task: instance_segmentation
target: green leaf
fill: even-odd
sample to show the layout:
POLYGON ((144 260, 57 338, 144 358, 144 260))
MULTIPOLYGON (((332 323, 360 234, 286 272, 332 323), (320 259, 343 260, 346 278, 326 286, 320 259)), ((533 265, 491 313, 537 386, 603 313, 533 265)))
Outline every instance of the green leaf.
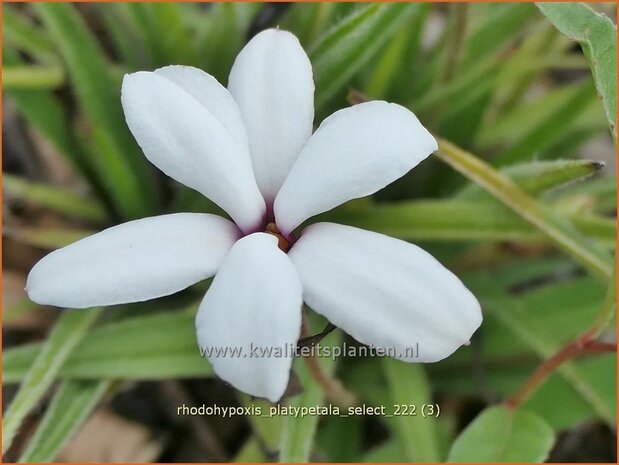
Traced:
POLYGON ((617 87, 617 56, 616 27, 609 18, 596 12, 584 3, 537 3, 537 7, 553 24, 561 33, 578 42, 581 46, 589 62, 597 90, 603 105, 613 138, 616 139, 617 87))
MULTIPOLYGON (((195 327, 193 314, 175 312, 130 318, 119 322, 109 323, 91 332, 88 338, 82 341, 68 358, 59 371, 59 377, 66 379, 101 379, 105 378, 150 380, 154 379, 200 377, 212 375, 212 370, 207 360, 201 356, 195 341, 195 327)), ((3 358, 3 383, 20 382, 42 349, 42 344, 30 344, 5 350, 3 358)))
POLYGON ((38 227, 23 227, 21 228, 5 228, 3 233, 7 236, 19 242, 32 246, 52 250, 61 248, 93 234, 94 231, 83 230, 79 229, 38 227))
POLYGON ((65 215, 100 223, 107 221, 107 214, 101 203, 95 199, 81 196, 63 188, 56 187, 48 184, 40 183, 21 177, 4 173, 2 186, 5 193, 9 198, 15 198, 41 206, 65 215))
POLYGON ((95 158, 98 175, 114 200, 117 208, 125 218, 142 217, 152 212, 156 198, 154 184, 150 167, 134 141, 126 125, 120 103, 120 86, 118 81, 113 75, 100 47, 73 5, 68 3, 38 3, 32 5, 49 31, 65 62, 81 108, 89 119, 96 139, 95 148, 99 156, 95 158))
POLYGON ((322 36, 315 47, 309 53, 313 66, 316 89, 315 105, 318 109, 345 87, 355 73, 372 59, 385 42, 396 33, 399 28, 417 6, 413 4, 400 3, 368 4, 345 18, 335 27, 322 36))
POLYGON ((496 171, 491 166, 469 153, 446 141, 439 141, 439 150, 437 154, 440 158, 469 179, 482 187, 524 219, 541 231, 557 246, 570 255, 580 263, 605 280, 609 280, 612 270, 612 258, 605 250, 578 231, 569 220, 557 214, 524 192, 508 178, 496 171))
POLYGON ((64 362, 69 357, 101 312, 101 308, 88 310, 64 310, 59 320, 46 340, 40 347, 28 368, 19 390, 4 415, 2 427, 2 438, 3 454, 9 448, 22 422, 28 414, 38 403, 52 384, 64 362))
MULTIPOLYGON (((577 100, 578 95, 583 89, 583 85, 578 83, 561 86, 551 90, 532 102, 514 106, 493 121, 489 121, 481 128, 476 141, 480 149, 486 150, 494 146, 512 146, 534 132, 537 127, 544 125, 548 125, 555 115, 560 115, 563 110, 570 107, 570 102, 577 100)), ((589 123, 593 120, 597 121, 596 115, 600 113, 601 129, 606 124, 601 111, 599 111, 597 99, 591 97, 587 110, 591 107, 597 107, 591 111, 586 111, 586 119, 589 123)), ((573 126, 575 124, 581 114, 573 117, 573 126)))
MULTIPOLYGON (((504 241, 509 240, 547 242, 545 236, 509 209, 497 202, 458 200, 416 200, 393 203, 380 203, 361 208, 352 208, 342 207, 318 217, 317 221, 333 221, 374 231, 408 240, 453 241, 477 240, 492 241, 504 241)), ((601 241, 612 247, 616 241, 616 228, 614 220, 592 215, 570 214, 570 218, 582 233, 601 241)))
POLYGON ((590 82, 585 82, 577 87, 573 95, 553 112, 549 114, 545 120, 541 121, 512 146, 500 154, 492 163, 497 166, 505 166, 516 162, 534 159, 536 153, 546 148, 559 139, 590 103, 595 97, 594 89, 590 82))
POLYGON ((171 63, 185 65, 193 63, 193 49, 190 43, 187 30, 183 21, 183 17, 181 12, 182 4, 164 2, 160 3, 127 3, 124 7, 132 17, 134 26, 142 33, 146 49, 151 55, 151 66, 160 67, 171 63))
POLYGON ((53 47, 46 32, 41 28, 33 24, 31 20, 19 12, 13 7, 9 5, 5 5, 3 10, 2 21, 2 25, 3 37, 7 43, 11 44, 18 49, 26 52, 44 62, 56 61, 57 57, 56 52, 53 47))
MULTIPOLYGON (((578 180, 582 180, 594 174, 604 167, 603 163, 587 160, 558 160, 554 161, 542 161, 518 164, 503 168, 500 172, 512 180, 524 191, 532 195, 578 180)), ((476 184, 471 183, 456 195, 457 198, 466 199, 481 199, 488 198, 489 194, 476 184)))
POLYGON ((494 4, 491 12, 483 18, 483 22, 476 27, 464 44, 466 48, 462 61, 462 68, 468 68, 483 59, 502 51, 507 44, 516 40, 519 32, 524 26, 529 25, 531 18, 535 15, 535 10, 531 5, 524 3, 507 3, 505 4, 494 4))
MULTIPOLYGON (((279 461, 286 463, 301 463, 309 461, 318 424, 319 415, 308 415, 303 417, 286 416, 283 421, 279 461)), ((303 392, 290 400, 290 405, 296 407, 315 407, 321 405, 324 400, 324 393, 322 387, 313 379, 303 357, 296 359, 295 370, 303 387, 303 392)), ((328 375, 333 373, 336 364, 332 359, 325 357, 317 359, 324 372, 328 375)), ((320 344, 335 345, 340 334, 332 333, 320 344)))
MULTIPOLYGON (((33 128, 37 130, 41 135, 51 142, 55 149, 71 163, 73 167, 90 181, 96 190, 99 186, 94 179, 95 179, 91 164, 83 155, 78 146, 71 128, 68 115, 59 100, 51 91, 41 90, 14 90, 6 93, 10 100, 14 103, 17 110, 33 128)), ((3 46, 3 64, 19 65, 21 60, 14 50, 3 46)))
POLYGON ((467 427, 455 441, 449 454, 448 461, 469 463, 474 462, 530 462, 537 463, 545 461, 554 443, 554 434, 551 428, 538 416, 525 410, 512 411, 502 406, 487 408, 467 427))
POLYGON ((71 380, 63 382, 56 392, 39 425, 34 435, 30 440, 26 449, 18 461, 29 463, 37 462, 41 463, 52 462, 60 451, 86 419, 91 412, 107 391, 111 383, 107 380, 97 381, 75 381, 71 380))
POLYGON ((241 50, 251 22, 260 6, 256 3, 221 2, 213 4, 205 23, 200 27, 197 48, 198 54, 202 59, 202 67, 222 83, 227 83, 228 75, 237 54, 241 50))
POLYGON ((435 417, 423 417, 422 412, 422 406, 431 404, 432 400, 430 388, 425 371, 422 365, 405 363, 394 359, 389 358, 382 361, 385 371, 393 405, 415 405, 418 410, 414 416, 403 415, 390 418, 394 425, 394 429, 406 453, 406 460, 410 462, 437 462, 441 461, 437 437, 435 417))
POLYGON ((44 66, 36 65, 13 65, 11 66, 4 66, 2 70, 2 84, 3 90, 41 90, 56 89, 62 86, 65 82, 65 74, 63 68, 58 65, 48 65, 44 66))

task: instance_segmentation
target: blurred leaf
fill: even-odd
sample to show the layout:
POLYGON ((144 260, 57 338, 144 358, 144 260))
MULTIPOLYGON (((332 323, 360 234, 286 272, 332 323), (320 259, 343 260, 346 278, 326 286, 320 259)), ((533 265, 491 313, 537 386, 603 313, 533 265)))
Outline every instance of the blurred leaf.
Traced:
MULTIPOLYGON (((319 415, 309 415, 302 417, 297 417, 289 415, 284 418, 281 438, 279 462, 298 463, 308 462, 311 454, 319 418, 319 415)), ((324 393, 322 387, 313 379, 304 359, 301 357, 296 359, 295 370, 303 387, 303 393, 291 399, 289 405, 297 407, 315 407, 321 405, 324 400, 324 393)), ((324 373, 331 376, 335 367, 334 361, 328 357, 316 358, 324 373)), ((335 345, 339 334, 332 333, 320 344, 335 345)), ((317 326, 312 323, 312 327, 317 326)))
POLYGON ((391 405, 415 405, 417 409, 416 415, 395 416, 391 419, 396 433, 406 453, 406 460, 412 462, 440 462, 441 460, 436 434, 435 417, 423 417, 421 410, 423 405, 432 404, 431 391, 424 367, 418 364, 409 364, 395 359, 387 358, 382 361, 391 395, 391 405))
POLYGON ((8 450, 23 420, 38 403, 50 387, 66 359, 71 355, 101 312, 101 308, 87 310, 64 310, 52 331, 29 363, 19 390, 13 399, 4 416, 2 427, 2 440, 3 453, 8 450))
POLYGON ((615 213, 617 202, 617 181, 615 176, 602 176, 584 183, 580 183, 573 186, 568 190, 558 190, 549 192, 545 195, 550 199, 558 199, 573 196, 586 196, 591 199, 594 211, 606 213, 615 213))
POLYGON ((321 460, 338 463, 343 463, 358 462, 360 459, 363 442, 364 417, 356 415, 346 417, 336 416, 322 418, 320 422, 315 441, 316 449, 316 456, 321 457, 321 460))
POLYGON ((541 150, 547 147, 554 142, 561 136, 565 134, 566 129, 572 124, 585 108, 595 97, 594 89, 590 82, 587 81, 577 86, 574 94, 553 112, 549 114, 545 120, 541 121, 513 145, 508 149, 504 151, 494 160, 493 164, 500 166, 508 165, 516 162, 534 159, 535 155, 541 150))
POLYGON ((371 59, 386 41, 396 33, 399 28, 414 10, 418 8, 418 5, 402 3, 386 3, 384 4, 371 4, 361 8, 345 18, 334 28, 322 36, 314 48, 310 51, 309 55, 313 65, 316 93, 315 104, 317 108, 321 107, 338 92, 344 88, 354 74, 371 59))
POLYGON ((198 32, 200 33, 198 39, 197 54, 202 60, 204 69, 218 80, 223 85, 227 85, 228 75, 236 56, 241 49, 245 42, 250 24, 256 12, 262 6, 257 3, 220 2, 212 4, 207 19, 198 32))
MULTIPOLYGON (((465 277, 467 285, 481 301, 486 317, 484 323, 484 359, 503 360, 495 366, 500 366, 507 362, 511 368, 521 357, 523 353, 535 353, 539 359, 545 359, 553 355, 564 345, 578 336, 597 319, 605 292, 603 286, 591 278, 572 279, 552 285, 542 287, 520 294, 516 300, 504 290, 496 285, 501 282, 499 273, 495 270, 484 270, 465 277)), ((608 423, 613 424, 616 408, 615 395, 607 396, 600 386, 606 383, 596 383, 597 378, 589 376, 576 361, 570 361, 560 366, 555 372, 566 380, 577 394, 587 402, 596 415, 608 423)), ((449 359, 449 363, 455 363, 466 354, 462 352, 449 359)), ((536 279, 530 278, 529 283, 535 283, 536 279)))
MULTIPOLYGON (((524 163, 510 166, 501 170, 501 174, 505 175, 518 185, 524 191, 534 195, 547 190, 589 177, 603 168, 604 164, 599 162, 588 160, 558 160, 554 161, 547 161, 524 163)), ((473 200, 488 198, 489 194, 476 184, 470 183, 455 196, 462 199, 473 200)))
MULTIPOLYGON (((57 97, 49 90, 15 90, 7 91, 7 95, 13 102, 17 110, 31 126, 50 142, 58 152, 68 160, 76 170, 92 182, 93 188, 98 189, 99 185, 95 180, 94 173, 90 162, 84 157, 77 144, 72 131, 67 113, 57 97)), ((21 63, 20 59, 14 50, 7 48, 3 45, 2 65, 13 64, 17 65, 21 63)))
POLYGON ((537 3, 538 8, 553 24, 561 33, 577 41, 581 46, 589 62, 598 93, 600 95, 613 138, 616 139, 617 87, 617 56, 616 27, 609 18, 596 12, 584 3, 537 3))
POLYGON ((484 58, 502 51, 506 45, 517 40, 519 30, 531 23, 531 19, 535 16, 535 10, 532 5, 525 3, 507 3, 505 4, 493 4, 491 13, 484 16, 481 23, 474 30, 464 45, 466 49, 462 62, 462 68, 468 68, 474 65, 484 58))
POLYGON ((440 158, 462 174, 485 189, 520 216, 545 234, 553 243, 571 256, 580 263, 605 280, 609 279, 612 270, 611 264, 612 260, 609 254, 597 244, 579 232, 569 220, 557 214, 524 192, 508 178, 496 171, 491 166, 469 153, 446 141, 439 141, 439 150, 437 154, 440 158))
POLYGON ((6 173, 4 173, 2 187, 9 198, 15 198, 41 206, 65 215, 100 223, 107 221, 107 214, 103 206, 95 199, 82 196, 63 188, 53 186, 48 184, 40 183, 24 178, 6 173))
POLYGON ((151 55, 151 63, 155 68, 171 64, 189 65, 193 63, 193 52, 181 12, 182 4, 170 2, 160 3, 127 3, 123 6, 132 17, 134 26, 143 36, 146 49, 151 55))
MULTIPOLYGON (((333 221, 409 240, 449 241, 482 240, 504 241, 508 240, 544 242, 545 236, 504 206, 497 202, 456 200, 416 200, 393 203, 380 203, 362 208, 349 208, 343 207, 317 217, 316 221, 333 221)), ((570 218, 582 233, 612 246, 616 241, 616 229, 614 221, 596 216, 573 214, 570 218)))
MULTIPOLYGON (((471 346, 463 348, 439 364, 429 366, 433 383, 439 391, 459 395, 467 395, 474 391, 480 393, 487 399, 500 399, 513 394, 538 366, 541 360, 552 355, 561 347, 578 336, 598 318, 605 292, 604 287, 591 277, 574 277, 575 269, 571 265, 546 258, 534 259, 529 258, 514 261, 500 267, 485 267, 477 271, 461 274, 464 281, 481 302, 484 313, 484 324, 473 339, 471 346)), ((616 409, 616 353, 574 360, 555 372, 523 407, 540 415, 558 431, 575 427, 583 421, 600 418, 612 426, 616 409), (557 409, 556 405, 570 405, 569 409, 557 409)))
POLYGON ((55 61, 57 58, 56 53, 45 31, 41 28, 37 26, 28 18, 16 10, 13 6, 5 5, 3 9, 2 22, 2 27, 3 37, 6 42, 11 44, 18 49, 24 51, 43 62, 55 61))
POLYGON ((320 2, 312 3, 298 2, 291 4, 283 23, 283 27, 288 30, 293 31, 305 49, 309 48, 314 45, 317 38, 322 34, 334 12, 335 6, 332 2, 320 2))
POLYGON ((555 438, 552 429, 538 416, 525 410, 512 411, 502 406, 497 406, 486 409, 467 427, 455 441, 448 457, 448 462, 531 462, 536 463, 545 461, 554 443, 555 438))
MULTIPOLYGON (((91 332, 87 339, 83 340, 66 360, 59 372, 59 377, 67 379, 158 379, 209 376, 212 370, 207 360, 201 356, 195 341, 194 314, 174 312, 131 318, 119 322, 109 323, 91 332)), ((3 355, 3 383, 12 383, 21 381, 34 360, 39 355, 42 345, 37 343, 25 345, 6 350, 3 355)))
POLYGON ((38 90, 55 89, 61 87, 65 81, 65 77, 63 68, 57 65, 48 65, 44 66, 38 65, 15 65, 11 66, 4 66, 2 70, 2 89, 7 91, 14 90, 38 90))
POLYGON ((234 458, 234 463, 266 463, 267 459, 258 441, 250 437, 243 445, 240 450, 234 458))
POLYGON ((139 150, 126 126, 120 104, 120 87, 118 82, 112 75, 107 62, 99 46, 73 5, 68 3, 38 3, 32 5, 48 29, 66 64, 81 107, 92 125, 97 140, 96 149, 100 157, 96 157, 95 163, 100 178, 112 196, 119 211, 127 218, 134 218, 144 216, 152 212, 155 201, 154 179, 151 177, 150 166, 139 150), (103 143, 105 149, 99 150, 103 143))
POLYGON ((5 228, 2 234, 15 240, 31 246, 52 250, 61 248, 93 234, 94 231, 64 228, 60 227, 55 228, 49 227, 22 227, 18 228, 5 228))
POLYGON ((54 395, 34 435, 30 440, 26 449, 18 461, 30 463, 35 462, 43 463, 53 461, 60 451, 86 419, 108 389, 111 383, 107 380, 97 381, 76 381, 71 380, 63 382, 54 395))
POLYGON ((147 53, 144 49, 144 44, 138 32, 128 17, 129 13, 126 9, 126 5, 122 3, 111 3, 109 4, 98 4, 97 6, 106 29, 109 34, 114 50, 125 67, 126 66, 128 71, 135 71, 149 67, 147 53))

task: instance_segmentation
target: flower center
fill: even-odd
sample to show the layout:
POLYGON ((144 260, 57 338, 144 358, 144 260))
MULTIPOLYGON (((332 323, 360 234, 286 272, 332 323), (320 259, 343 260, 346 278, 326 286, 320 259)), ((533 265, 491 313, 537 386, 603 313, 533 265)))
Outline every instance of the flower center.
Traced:
POLYGON ((282 251, 287 252, 290 248, 291 244, 279 231, 276 224, 271 222, 266 225, 266 233, 274 235, 278 240, 278 246, 282 251))

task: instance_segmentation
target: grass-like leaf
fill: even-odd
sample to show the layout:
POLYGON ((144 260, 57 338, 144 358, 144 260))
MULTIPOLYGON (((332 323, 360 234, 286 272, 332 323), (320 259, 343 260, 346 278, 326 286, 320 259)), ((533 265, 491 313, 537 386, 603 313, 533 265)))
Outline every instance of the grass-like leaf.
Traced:
MULTIPOLYGON (((588 160, 557 160, 555 161, 541 161, 512 165, 501 170, 502 174, 508 177, 527 193, 535 195, 550 189, 590 177, 604 167, 604 163, 588 160)), ((462 199, 483 199, 488 197, 488 193, 476 184, 470 183, 455 196, 462 199)))
MULTIPOLYGON (((338 222, 409 240, 452 241, 479 240, 492 241, 504 241, 508 240, 541 242, 548 241, 547 237, 509 209, 498 202, 459 200, 418 200, 393 203, 382 203, 362 208, 342 208, 321 216, 320 220, 338 222)), ((570 214, 569 219, 573 221, 581 233, 600 241, 609 246, 613 246, 616 241, 616 228, 614 220, 592 215, 570 214)))
POLYGON ((21 177, 5 173, 3 177, 2 187, 9 197, 18 199, 35 204, 59 213, 69 216, 99 223, 105 222, 107 218, 107 214, 101 203, 97 199, 84 197, 62 188, 29 180, 21 177))
POLYGON ((100 313, 102 309, 91 309, 89 310, 65 310, 49 336, 37 352, 28 367, 19 390, 4 415, 2 427, 2 440, 3 453, 8 450, 22 422, 28 414, 37 404, 53 382, 63 364, 83 338, 100 313))
POLYGON ((56 89, 62 86, 65 82, 65 76, 64 69, 58 65, 15 65, 11 66, 4 66, 2 70, 2 82, 3 90, 37 90, 56 89))
POLYGON ((93 231, 77 229, 44 227, 24 227, 22 228, 5 228, 3 233, 7 236, 19 242, 32 246, 45 249, 54 250, 68 245, 93 234, 93 231))
POLYGON ((589 62, 598 93, 600 95, 613 138, 616 139, 617 87, 617 34, 616 27, 609 18, 596 12, 584 3, 538 3, 537 5, 540 10, 553 24, 561 33, 579 42, 589 62))
POLYGON ((101 180, 107 188, 121 214, 129 219, 144 216, 152 212, 156 197, 152 172, 126 127, 120 103, 120 84, 113 74, 97 42, 72 4, 66 3, 39 3, 32 5, 48 29, 65 62, 81 108, 89 119, 96 137, 96 150, 99 155, 94 163, 101 180))
MULTIPOLYGON (((309 415, 302 417, 287 416, 283 419, 279 461, 285 463, 303 463, 309 461, 318 424, 319 416, 315 415, 309 415)), ((302 358, 297 358, 295 365, 295 370, 304 389, 302 393, 290 400, 290 405, 297 407, 314 407, 322 404, 324 400, 324 392, 322 388, 312 377, 310 371, 302 358)), ((325 357, 317 360, 325 374, 330 375, 336 366, 333 360, 325 357)), ((320 344, 336 344, 339 334, 332 333, 320 344)))
MULTIPOLYGON (((88 338, 82 341, 62 366, 59 372, 60 377, 68 379, 157 379, 208 376, 213 372, 207 360, 201 357, 195 341, 194 315, 185 313, 164 313, 160 314, 132 318, 118 322, 107 324, 91 332, 88 338)), ((30 344, 4 351, 3 360, 3 383, 12 383, 21 381, 43 348, 42 344, 30 344)))
POLYGON ((547 208, 519 188, 515 183, 483 161, 469 153, 446 141, 440 140, 437 154, 440 158, 462 174, 485 189, 511 209, 546 235, 550 240, 580 263, 605 280, 609 280, 612 270, 612 258, 607 252, 578 231, 570 221, 547 208))
POLYGON ((413 4, 400 3, 369 4, 345 18, 335 27, 322 36, 315 48, 311 50, 309 55, 313 65, 316 93, 315 104, 318 109, 341 90, 355 73, 371 59, 386 41, 395 34, 398 29, 417 6, 413 4))
POLYGON ((62 448, 69 440, 84 421, 106 392, 111 384, 110 380, 90 381, 77 381, 69 380, 62 383, 55 394, 33 437, 29 441, 28 446, 20 458, 19 462, 31 463, 35 462, 42 463, 53 461, 62 448))
POLYGON ((6 4, 3 10, 2 23, 3 38, 6 42, 11 44, 16 48, 26 52, 43 62, 57 61, 57 54, 52 45, 46 32, 41 28, 33 24, 31 20, 24 15, 20 13, 13 7, 6 4))
POLYGON ((383 367, 385 371, 393 405, 416 405, 416 415, 406 415, 396 416, 391 419, 394 425, 394 429, 406 451, 406 459, 411 462, 441 462, 439 443, 438 445, 436 417, 424 417, 422 413, 423 406, 432 404, 432 400, 430 386, 423 366, 419 364, 410 364, 389 358, 383 360, 383 367))
POLYGON ((487 408, 466 428, 456 440, 453 445, 448 458, 448 462, 543 462, 547 457, 554 443, 554 434, 551 428, 538 416, 525 410, 512 411, 502 406, 487 408))

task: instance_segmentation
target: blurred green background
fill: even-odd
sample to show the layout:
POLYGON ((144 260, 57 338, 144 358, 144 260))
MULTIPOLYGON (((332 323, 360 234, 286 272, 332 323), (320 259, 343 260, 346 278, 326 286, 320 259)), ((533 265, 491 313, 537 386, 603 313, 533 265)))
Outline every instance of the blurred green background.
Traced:
MULTIPOLYGON (((616 352, 587 354, 560 366, 516 413, 502 407, 541 363, 588 329, 602 311, 614 315, 613 263, 616 246, 616 33, 614 4, 433 3, 215 3, 3 4, 2 28, 3 154, 3 429, 5 461, 334 461, 377 462, 507 461, 616 462, 616 352), (469 345, 444 361, 429 365, 410 365, 379 358, 320 360, 361 404, 380 406, 439 404, 441 415, 278 418, 178 416, 179 405, 250 405, 254 402, 217 380, 196 349, 193 315, 208 283, 156 301, 87 312, 72 312, 35 306, 22 291, 30 267, 47 252, 121 221, 168 212, 221 212, 201 195, 169 179, 148 163, 126 127, 119 99, 123 73, 179 63, 204 69, 225 85, 236 54, 256 32, 275 25, 295 33, 311 58, 316 86, 316 126, 333 111, 366 99, 384 99, 408 106, 434 135, 453 144, 378 194, 344 205, 322 217, 389 234, 424 246, 464 280, 482 303, 485 321, 469 345), (485 170, 458 167, 459 146, 487 163, 485 170)), ((288 401, 297 407, 330 403, 299 359, 294 367, 305 390, 288 401)), ((603 344, 616 344, 615 320, 599 335, 603 344)), ((325 342, 356 344, 338 329, 325 342)), ((326 323, 315 316, 315 333, 326 323)))

